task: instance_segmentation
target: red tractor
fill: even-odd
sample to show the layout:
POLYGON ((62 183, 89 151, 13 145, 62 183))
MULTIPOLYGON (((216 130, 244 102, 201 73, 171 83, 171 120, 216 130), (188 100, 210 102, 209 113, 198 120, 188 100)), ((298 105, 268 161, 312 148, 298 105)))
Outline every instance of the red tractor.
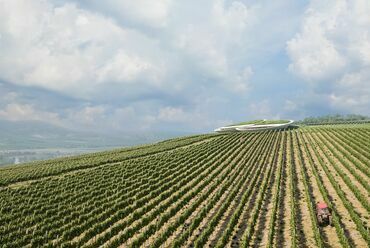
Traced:
POLYGON ((318 222, 320 226, 332 225, 332 217, 331 210, 326 203, 325 203, 322 202, 317 204, 317 216, 318 222))

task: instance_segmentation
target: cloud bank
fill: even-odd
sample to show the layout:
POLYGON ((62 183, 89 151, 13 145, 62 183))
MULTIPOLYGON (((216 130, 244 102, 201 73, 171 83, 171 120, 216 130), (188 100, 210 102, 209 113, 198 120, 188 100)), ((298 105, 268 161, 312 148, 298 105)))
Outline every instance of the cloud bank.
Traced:
POLYGON ((287 42, 287 51, 291 59, 289 70, 311 84, 312 89, 315 94, 319 94, 328 104, 339 111, 356 112, 369 114, 370 98, 370 17, 370 1, 312 1, 305 13, 301 30, 294 38, 287 42))
POLYGON ((312 1, 307 4, 289 0, 281 2, 230 0, 180 1, 166 0, 108 1, 46 0, 0 0, 0 114, 0 118, 12 120, 38 120, 78 129, 119 129, 128 130, 181 129, 197 131, 207 131, 227 122, 258 118, 300 118, 306 115, 340 111, 369 114, 370 45, 369 16, 370 9, 368 1, 312 1))

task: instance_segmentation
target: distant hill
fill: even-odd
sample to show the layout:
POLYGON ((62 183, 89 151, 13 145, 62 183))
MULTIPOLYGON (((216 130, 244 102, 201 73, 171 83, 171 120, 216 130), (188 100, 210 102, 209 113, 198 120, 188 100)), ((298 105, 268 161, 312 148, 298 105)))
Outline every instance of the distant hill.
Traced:
POLYGON ((40 122, 29 121, 15 122, 0 120, 0 166, 8 164, 27 162, 35 160, 39 160, 48 159, 56 157, 67 156, 103 150, 112 149, 116 147, 124 147, 155 142, 158 141, 187 134, 179 132, 142 132, 130 133, 114 132, 109 130, 105 133, 97 133, 71 130, 64 128, 40 122))
POLYGON ((140 144, 148 143, 169 138, 188 134, 189 133, 173 132, 142 132, 132 133, 114 132, 98 133, 72 130, 40 122, 32 121, 20 121, 14 122, 10 121, 0 120, 0 150, 9 149, 21 149, 64 148, 89 148, 106 147, 129 146, 140 144))

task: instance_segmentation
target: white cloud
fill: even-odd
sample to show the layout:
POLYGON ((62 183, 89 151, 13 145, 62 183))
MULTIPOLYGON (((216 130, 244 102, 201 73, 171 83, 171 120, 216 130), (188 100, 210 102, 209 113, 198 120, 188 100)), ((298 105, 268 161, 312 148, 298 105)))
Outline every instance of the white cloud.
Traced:
POLYGON ((179 90, 198 85, 195 80, 212 81, 216 87, 221 87, 235 93, 246 93, 251 86, 253 63, 248 56, 256 49, 269 50, 272 42, 268 36, 268 43, 253 39, 256 33, 258 21, 267 22, 262 18, 273 10, 266 11, 260 6, 237 1, 216 0, 202 2, 194 12, 194 2, 174 2, 170 0, 151 1, 147 0, 129 1, 94 1, 87 3, 71 0, 54 5, 47 1, 38 0, 34 1, 19 0, 9 1, 2 0, 0 12, 0 31, 1 37, 0 48, 3 54, 0 64, 1 79, 22 85, 40 87, 81 98, 91 99, 101 92, 102 88, 120 85, 123 93, 126 85, 135 85, 135 92, 151 87, 164 91, 179 90), (154 31, 135 23, 157 27, 154 31), (194 76, 193 81, 182 79, 189 75, 194 76))
POLYGON ((95 86, 102 84, 118 83, 123 84, 136 82, 142 79, 157 80, 162 77, 162 71, 159 67, 161 63, 150 54, 141 52, 139 43, 149 49, 153 49, 156 45, 151 41, 135 31, 126 29, 116 25, 112 20, 95 13, 80 9, 73 4, 67 4, 56 7, 44 1, 35 1, 15 0, 13 1, 2 1, 0 11, 0 31, 1 35, 0 46, 1 53, 0 70, 2 79, 22 85, 37 86, 79 97, 89 97, 96 91, 95 86))
POLYGON ((370 2, 365 0, 347 1, 338 0, 324 1, 313 0, 305 14, 301 29, 287 44, 287 51, 291 59, 290 70, 310 83, 314 93, 326 98, 326 102, 334 109, 341 111, 364 113, 369 113, 370 99, 370 17, 370 2))
POLYGON ((342 69, 345 65, 345 61, 335 48, 332 43, 320 34, 316 34, 311 31, 308 36, 300 35, 288 42, 288 51, 294 63, 289 65, 289 69, 308 80, 321 80, 328 79, 331 75, 336 73, 342 69))
MULTIPOLYGON (((83 127, 98 128, 147 129, 161 125, 189 127, 189 129, 214 128, 229 119, 234 119, 242 112, 253 118, 275 116, 278 108, 295 113, 294 104, 280 100, 286 88, 275 81, 273 77, 279 77, 280 82, 287 78, 284 72, 278 72, 286 59, 280 54, 286 46, 291 58, 291 71, 310 82, 327 82, 328 89, 322 95, 327 98, 326 103, 336 105, 347 94, 352 97, 359 93, 359 103, 351 102, 357 109, 366 104, 366 93, 349 89, 351 83, 356 88, 364 87, 370 59, 369 52, 369 33, 363 31, 368 26, 367 6, 353 7, 350 14, 346 14, 346 6, 336 2, 326 5, 316 1, 311 4, 299 33, 293 33, 301 17, 302 3, 293 0, 279 1, 206 0, 202 1, 144 0, 131 1, 127 0, 88 1, 70 0, 0 0, 0 80, 5 81, 3 88, 11 91, 18 90, 25 94, 2 99, 1 106, 12 102, 40 106, 36 103, 53 102, 46 112, 59 112, 63 123, 83 127), (349 26, 354 27, 350 37, 346 35, 349 26), (338 87, 332 87, 331 81, 335 82, 338 87), (244 113, 246 105, 251 108, 244 113), (268 94, 275 94, 270 99, 268 94)), ((296 103, 293 95, 288 97, 296 103)))
POLYGON ((0 109, 0 118, 3 119, 13 121, 40 121, 52 123, 57 125, 61 125, 60 119, 58 114, 56 113, 45 111, 35 109, 35 107, 29 104, 10 103, 5 106, 4 109, 0 109))
POLYGON ((342 109, 349 113, 354 111, 358 113, 366 114, 370 114, 370 66, 367 70, 363 69, 358 72, 348 73, 344 74, 338 81, 336 84, 336 90, 329 95, 329 102, 333 107, 337 107, 342 109))
POLYGON ((175 46, 177 49, 185 54, 186 58, 190 59, 193 63, 201 72, 203 77, 219 82, 226 89, 236 92, 245 92, 249 87, 248 83, 252 74, 252 66, 246 61, 240 62, 236 62, 236 58, 240 57, 240 52, 243 48, 247 39, 245 35, 249 32, 250 24, 254 16, 254 9, 239 1, 228 2, 223 0, 207 1, 207 8, 210 9, 204 11, 201 16, 194 14, 192 21, 184 24, 183 29, 181 29, 174 34, 175 46))
POLYGON ((186 118, 189 117, 185 113, 182 108, 170 107, 169 106, 159 109, 158 120, 168 122, 183 122, 188 119, 186 118))
POLYGON ((67 119, 74 123, 77 123, 83 126, 95 126, 99 124, 106 119, 106 110, 104 106, 98 105, 96 106, 90 106, 82 107, 84 108, 78 110, 74 109, 70 110, 67 111, 67 119))
POLYGON ((269 100, 265 99, 257 103, 253 103, 248 106, 247 111, 250 114, 248 115, 254 118, 248 118, 251 119, 263 119, 267 118, 272 117, 273 113, 272 114, 271 104, 269 100))
POLYGON ((240 1, 227 2, 222 0, 211 2, 201 9, 202 15, 189 21, 189 15, 181 13, 181 7, 193 5, 189 3, 178 4, 171 14, 170 10, 174 4, 171 0, 151 1, 145 0, 133 1, 108 1, 103 4, 96 2, 90 4, 116 11, 112 18, 95 11, 84 9, 76 3, 69 2, 56 6, 47 1, 38 0, 34 1, 15 0, 13 1, 0 1, 0 49, 2 54, 0 61, 0 79, 23 86, 40 87, 74 97, 91 100, 102 93, 102 89, 118 89, 109 92, 125 94, 139 94, 151 87, 164 92, 177 91, 198 83, 182 79, 189 74, 201 79, 211 80, 219 86, 232 92, 247 92, 252 74, 251 65, 245 61, 241 64, 235 61, 235 56, 244 45, 245 35, 248 31, 249 24, 254 12, 240 1), (122 15, 132 21, 159 28, 158 32, 151 33, 139 26, 134 28, 130 23, 126 26, 116 21, 122 15))
POLYGON ((159 108, 158 113, 155 118, 151 120, 151 125, 155 126, 170 125, 174 126, 178 129, 185 127, 190 128, 194 130, 212 130, 219 126, 221 126, 226 123, 230 123, 230 121, 223 119, 219 119, 217 118, 213 119, 209 114, 211 113, 204 112, 201 108, 201 106, 198 106, 192 109, 184 109, 183 107, 166 106, 159 108))
POLYGON ((287 99, 284 102, 284 110, 288 112, 296 111, 298 107, 298 104, 295 102, 291 100, 287 99))
POLYGON ((233 1, 227 8, 225 0, 215 0, 212 9, 211 20, 213 24, 221 28, 222 28, 223 34, 230 38, 235 42, 240 41, 241 36, 247 27, 251 17, 252 12, 245 4, 240 1, 233 1))
POLYGON ((158 0, 154 1, 150 0, 137 0, 133 1, 129 0, 107 0, 103 2, 98 0, 92 0, 88 2, 96 7, 105 11, 119 19, 123 22, 130 22, 154 28, 160 28, 166 26, 170 12, 172 0, 158 0))
POLYGON ((20 95, 16 92, 5 92, 4 96, 2 96, 2 100, 5 102, 14 102, 19 96, 20 95))
POLYGON ((103 83, 107 81, 112 82, 128 82, 134 83, 138 79, 147 80, 148 83, 152 83, 159 82, 162 77, 162 71, 154 65, 146 61, 139 57, 134 56, 132 57, 127 56, 124 51, 120 50, 112 59, 112 60, 101 68, 96 72, 98 81, 103 83))
POLYGON ((288 41, 287 46, 288 53, 293 62, 289 65, 289 69, 308 80, 320 80, 327 79, 334 74, 341 70, 345 66, 346 61, 338 50, 339 48, 335 41, 335 35, 332 35, 336 25, 335 23, 343 10, 342 4, 338 4, 337 7, 325 9, 324 13, 319 10, 313 9, 306 10, 306 16, 303 22, 302 31, 295 36, 292 40, 288 41))
POLYGON ((246 67, 240 74, 235 76, 235 78, 230 78, 231 81, 229 83, 230 88, 233 92, 241 94, 245 93, 249 88, 250 82, 250 78, 252 77, 253 73, 251 67, 246 67))
POLYGON ((109 122, 111 123, 113 128, 120 130, 130 131, 149 130, 155 122, 155 117, 146 112, 142 110, 138 110, 138 107, 130 106, 126 106, 124 107, 120 107, 115 109, 109 118, 109 122))

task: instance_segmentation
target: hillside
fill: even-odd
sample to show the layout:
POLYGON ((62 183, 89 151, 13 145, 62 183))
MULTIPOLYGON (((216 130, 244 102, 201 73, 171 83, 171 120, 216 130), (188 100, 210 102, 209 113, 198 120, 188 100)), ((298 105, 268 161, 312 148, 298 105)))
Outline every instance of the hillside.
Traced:
POLYGON ((154 144, 72 157, 0 168, 0 244, 4 247, 39 247, 43 245, 73 247, 193 247, 266 247, 273 246, 312 247, 337 246, 350 247, 367 247, 370 242, 369 231, 370 203, 370 124, 351 125, 309 126, 291 130, 198 135, 168 140, 154 144), (316 202, 326 202, 332 210, 333 226, 319 227, 315 212, 316 202))

